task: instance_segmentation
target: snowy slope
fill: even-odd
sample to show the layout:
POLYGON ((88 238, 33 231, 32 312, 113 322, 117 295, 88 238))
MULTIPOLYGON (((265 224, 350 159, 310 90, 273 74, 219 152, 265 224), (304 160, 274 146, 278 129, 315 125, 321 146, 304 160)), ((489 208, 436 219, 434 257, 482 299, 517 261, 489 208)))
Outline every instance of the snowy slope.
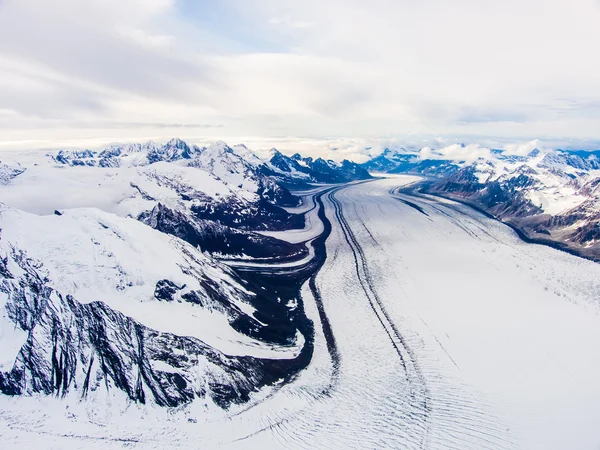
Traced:
POLYGON ((530 238, 554 243, 564 248, 595 259, 600 259, 600 198, 595 188, 600 176, 600 163, 595 153, 573 153, 549 149, 534 149, 526 155, 514 155, 506 151, 485 149, 478 147, 452 146, 438 150, 424 148, 419 151, 387 150, 362 166, 368 169, 394 173, 408 173, 424 175, 437 180, 427 188, 434 192, 466 201, 517 227, 530 238))
POLYGON ((5 185, 9 183, 13 179, 22 174, 26 170, 19 165, 9 165, 0 163, 0 185, 5 185))
POLYGON ((110 168, 144 166, 162 162, 177 163, 181 165, 199 168, 209 173, 227 185, 232 185, 250 192, 259 194, 272 201, 284 204, 295 205, 295 199, 283 188, 271 182, 268 177, 264 176, 259 169, 259 158, 248 149, 240 145, 235 151, 224 142, 219 141, 209 146, 200 148, 176 138, 162 145, 154 142, 114 145, 102 151, 81 150, 61 151, 46 155, 50 160, 58 164, 67 166, 112 167, 110 168))
POLYGON ((344 160, 340 163, 330 160, 325 160, 321 158, 314 159, 310 157, 304 157, 297 153, 291 156, 286 156, 276 149, 272 149, 269 153, 269 160, 267 166, 268 172, 289 182, 303 181, 317 183, 337 183, 368 179, 372 178, 367 171, 357 164, 348 160, 344 160))
POLYGON ((255 327, 263 327, 253 316, 255 309, 251 304, 255 294, 246 290, 227 268, 181 240, 159 232, 133 219, 120 217, 95 209, 74 209, 66 211, 61 215, 38 216, 4 207, 0 208, 0 226, 4 243, 26 253, 28 257, 43 264, 40 274, 48 279, 47 286, 64 295, 71 295, 83 304, 101 301, 112 309, 120 312, 158 331, 194 337, 230 354, 244 354, 259 345, 232 329, 228 324, 241 317, 252 322, 255 327), (231 343, 245 343, 249 350, 231 343))
POLYGON ((255 330, 268 326, 255 318, 256 310, 252 305, 255 295, 247 290, 230 270, 179 239, 165 235, 133 219, 123 218, 93 209, 70 210, 62 215, 40 216, 2 207, 0 213, 0 390, 7 395, 55 395, 68 405, 89 401, 98 414, 113 414, 115 407, 124 407, 131 402, 173 407, 198 400, 208 408, 213 404, 225 409, 232 403, 247 402, 250 394, 298 369, 296 359, 306 340, 299 332, 286 345, 274 344, 252 338, 239 331, 251 327, 255 330))
POLYGON ((598 339, 598 265, 546 247, 523 243, 509 228, 458 203, 424 193, 417 183, 425 176, 436 176, 428 192, 470 202, 519 228, 595 252, 598 239, 599 170, 596 159, 546 150, 519 157, 495 150, 468 161, 453 159, 451 152, 385 152, 375 164, 379 170, 415 172, 415 176, 314 187, 293 197, 281 183, 330 183, 362 178, 358 165, 275 153, 265 162, 243 146, 230 147, 222 141, 202 148, 174 139, 166 144, 128 144, 99 151, 60 152, 39 159, 7 160, 0 164, 0 393, 0 432, 4 448, 30 446, 135 448, 365 448, 551 449, 596 447, 600 400, 596 387, 600 367, 594 346, 598 339))
POLYGON ((114 168, 38 166, 30 167, 22 174, 0 188, 0 197, 4 204, 38 214, 49 214, 56 210, 84 207, 94 207, 123 216, 135 217, 158 202, 173 206, 182 205, 191 205, 201 202, 229 201, 249 204, 258 200, 257 194, 234 185, 226 185, 210 173, 192 168, 170 163, 161 162, 150 166, 112 169, 114 168))
POLYGON ((600 366, 595 346, 600 338, 598 299, 600 265, 544 246, 525 244, 507 227, 452 201, 396 193, 398 187, 417 181, 412 177, 374 181, 334 191, 322 200, 333 231, 327 243, 328 259, 311 286, 307 281, 302 291, 304 310, 315 325, 315 345, 310 365, 289 383, 283 383, 252 398, 249 404, 216 414, 207 409, 183 408, 166 412, 123 408, 118 417, 97 417, 90 422, 78 402, 65 410, 58 398, 19 402, 0 396, 0 431, 7 449, 33 443, 76 448, 199 448, 286 448, 527 449, 585 449, 598 447, 597 423, 600 417, 600 400, 597 382, 600 366))
POLYGON ((279 229, 291 226, 303 227, 302 216, 291 216, 277 204, 297 204, 299 200, 271 179, 256 174, 234 154, 232 163, 224 158, 231 154, 226 151, 221 162, 209 157, 191 164, 189 160, 163 161, 143 166, 107 168, 103 167, 58 165, 46 158, 30 163, 0 186, 0 201, 10 206, 38 214, 50 214, 57 210, 82 207, 94 207, 126 217, 146 217, 156 208, 173 211, 179 218, 185 218, 187 228, 210 230, 203 238, 194 237, 182 232, 172 233, 208 251, 234 255, 259 257, 296 254, 305 250, 292 246, 282 246, 273 239, 267 239, 250 231, 254 229, 279 229), (207 167, 197 167, 208 160, 207 167), (237 230, 242 227, 248 231, 237 230))
POLYGON ((163 161, 171 162, 182 159, 189 159, 200 150, 196 147, 191 147, 182 140, 175 138, 163 145, 150 141, 143 143, 134 143, 118 145, 113 145, 101 151, 83 150, 62 150, 54 154, 47 154, 55 163, 73 166, 123 167, 148 165, 156 162, 163 161))
POLYGON ((600 179, 596 159, 592 156, 587 159, 554 151, 536 151, 526 157, 508 159, 500 157, 494 160, 474 163, 433 184, 430 190, 466 200, 484 209, 499 218, 516 226, 530 238, 554 242, 565 248, 596 259, 600 258, 600 197, 596 188, 600 179))
POLYGON ((266 386, 285 379, 307 364, 304 352, 307 335, 296 327, 298 314, 287 303, 287 294, 273 304, 273 293, 263 286, 254 286, 201 249, 226 257, 261 258, 306 258, 308 248, 240 229, 253 222, 268 229, 273 216, 285 227, 292 216, 302 225, 302 215, 293 216, 275 204, 288 195, 287 205, 296 205, 298 200, 221 143, 202 150, 175 139, 164 145, 150 143, 114 146, 100 152, 85 151, 59 152, 53 155, 26 154, 21 165, 16 154, 0 166, 0 239, 2 322, 0 332, 0 388, 4 394, 57 394, 78 401, 92 393, 100 411, 110 412, 111 406, 102 402, 117 399, 124 408, 130 401, 172 407, 203 399, 205 407, 215 404, 222 408, 247 401, 266 386))

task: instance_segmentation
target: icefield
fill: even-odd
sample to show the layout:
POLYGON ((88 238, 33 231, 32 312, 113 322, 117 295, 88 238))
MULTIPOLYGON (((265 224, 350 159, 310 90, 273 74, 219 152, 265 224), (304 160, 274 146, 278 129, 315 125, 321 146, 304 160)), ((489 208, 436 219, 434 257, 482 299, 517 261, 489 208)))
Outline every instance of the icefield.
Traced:
POLYGON ((248 402, 225 410, 192 404, 176 410, 132 404, 117 396, 105 400, 102 410, 76 399, 0 397, 1 448, 44 448, 95 449, 123 448, 240 449, 270 448, 311 449, 367 448, 420 449, 600 449, 600 351, 600 265, 546 246, 525 243, 508 227, 464 205, 437 197, 405 193, 401 188, 419 180, 412 176, 396 176, 377 180, 318 189, 306 196, 307 228, 287 237, 292 242, 311 241, 326 228, 317 215, 321 207, 331 227, 323 267, 301 288, 305 313, 315 326, 314 351, 310 364, 289 383, 267 387, 248 402))

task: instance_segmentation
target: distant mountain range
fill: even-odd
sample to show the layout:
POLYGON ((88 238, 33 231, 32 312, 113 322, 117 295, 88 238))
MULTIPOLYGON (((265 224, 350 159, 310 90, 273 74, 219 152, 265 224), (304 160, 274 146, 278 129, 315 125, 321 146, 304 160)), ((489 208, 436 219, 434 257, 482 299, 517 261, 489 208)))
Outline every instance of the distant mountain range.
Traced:
POLYGON ((382 154, 363 164, 363 168, 372 172, 383 172, 391 174, 414 174, 426 177, 427 181, 420 188, 427 192, 445 196, 468 203, 515 227, 525 238, 546 243, 600 261, 600 152, 572 152, 544 149, 534 149, 526 155, 514 155, 501 150, 493 150, 486 156, 473 161, 451 159, 445 154, 428 148, 427 152, 386 149, 382 154))
POLYGON ((283 154, 276 149, 271 149, 269 159, 263 160, 243 145, 229 146, 221 141, 207 147, 201 147, 190 145, 179 139, 173 139, 164 144, 158 144, 154 142, 114 145, 100 151, 84 150, 61 151, 49 156, 57 163, 71 166, 122 167, 144 166, 160 162, 169 162, 186 161, 188 165, 206 170, 219 177, 231 178, 231 174, 244 174, 260 178, 260 176, 275 176, 276 178, 292 182, 303 181, 314 183, 337 183, 371 178, 367 170, 355 163, 345 160, 340 163, 320 158, 303 157, 297 153, 290 157, 283 154))
POLYGON ((268 163, 264 168, 266 172, 280 179, 290 181, 296 181, 301 180, 314 183, 339 183, 372 178, 367 169, 355 163, 345 160, 340 163, 320 158, 314 159, 310 157, 303 157, 297 153, 289 157, 274 149, 272 149, 268 163))
POLYGON ((118 145, 114 145, 100 151, 83 150, 63 151, 48 155, 56 164, 74 167, 118 168, 144 174, 142 182, 135 185, 141 195, 150 198, 151 194, 142 190, 142 185, 150 178, 154 184, 169 186, 178 192, 179 201, 188 202, 187 209, 192 212, 195 218, 209 220, 225 226, 251 230, 273 230, 292 227, 302 227, 301 218, 294 217, 284 211, 282 207, 298 206, 299 199, 290 194, 288 187, 301 187, 309 183, 336 183, 371 178, 368 172, 355 163, 345 161, 340 164, 322 159, 302 158, 299 154, 289 158, 273 148, 270 159, 263 160, 243 145, 231 147, 221 141, 207 147, 190 145, 179 139, 173 139, 163 145, 152 142, 118 145), (217 192, 213 198, 208 199, 205 192, 198 190, 194 191, 191 186, 185 184, 185 180, 192 172, 188 168, 200 169, 212 178, 212 182, 221 185, 222 192, 217 192))
POLYGON ((163 145, 151 142, 110 146, 102 150, 60 150, 20 164, 0 161, 0 392, 10 395, 55 395, 66 399, 94 401, 94 408, 120 400, 174 407, 199 399, 222 408, 247 401, 251 394, 295 375, 310 361, 312 326, 298 306, 299 288, 314 270, 236 270, 236 263, 284 263, 304 261, 310 251, 305 243, 287 242, 273 237, 279 230, 304 230, 306 205, 300 190, 315 190, 315 184, 331 184, 372 179, 370 172, 419 174, 425 181, 412 187, 417 193, 440 195, 471 204, 516 228, 527 239, 542 241, 600 261, 600 161, 597 154, 538 149, 522 156, 496 151, 476 160, 459 161, 440 151, 388 150, 364 164, 285 155, 274 148, 264 160, 243 145, 229 146, 222 141, 202 148, 175 138, 163 145))
POLYGON ((232 260, 270 262, 303 260, 309 253, 306 244, 281 241, 262 232, 304 228, 304 215, 293 211, 302 206, 302 197, 289 192, 291 187, 315 189, 312 183, 335 183, 372 178, 367 171, 354 163, 285 156, 274 149, 265 161, 242 145, 231 147, 221 141, 207 147, 193 146, 177 138, 163 144, 151 142, 110 146, 103 150, 61 150, 21 164, 0 163, 0 368, 0 392, 10 395, 55 395, 66 399, 94 401, 94 408, 120 400, 175 408, 197 398, 222 408, 249 400, 250 394, 293 375, 309 362, 311 325, 297 309, 299 282, 307 276, 300 273, 297 278, 257 283, 260 273, 244 276, 224 264, 232 260))

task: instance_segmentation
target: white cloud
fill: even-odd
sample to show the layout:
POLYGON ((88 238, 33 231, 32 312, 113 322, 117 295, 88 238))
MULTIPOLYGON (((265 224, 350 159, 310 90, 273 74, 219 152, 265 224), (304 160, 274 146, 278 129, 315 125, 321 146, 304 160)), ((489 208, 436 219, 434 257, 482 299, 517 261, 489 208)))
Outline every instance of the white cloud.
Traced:
MULTIPOLYGON (((0 115, 0 140, 69 139, 75 135, 129 137, 143 132, 124 125, 170 123, 223 125, 221 138, 249 135, 270 138, 305 136, 332 143, 337 139, 373 141, 410 136, 440 136, 457 143, 451 136, 492 136, 518 141, 536 137, 589 139, 597 137, 600 112, 600 59, 594 56, 600 46, 600 6, 596 0, 527 0, 488 0, 426 1, 390 0, 306 0, 302 2, 271 0, 193 2, 189 0, 6 0, 0 3, 0 64, 12 66, 0 78, 0 109, 11 113, 0 115), (81 120, 107 125, 83 131, 81 120), (189 7, 201 8, 197 15, 190 14, 189 7)), ((365 152, 349 144, 345 151, 360 159, 365 152)), ((202 137, 210 138, 214 130, 205 129, 202 137)))
POLYGON ((506 154, 520 156, 526 156, 539 146, 539 140, 537 139, 525 143, 517 144, 519 143, 506 144, 504 147, 504 153, 506 154))
POLYGON ((150 34, 143 30, 138 28, 125 27, 123 28, 117 27, 116 30, 123 36, 136 42, 145 47, 157 49, 168 49, 173 44, 175 40, 173 36, 164 35, 150 34))
POLYGON ((422 159, 435 159, 440 160, 463 161, 470 163, 482 159, 489 159, 491 153, 489 148, 483 147, 478 144, 470 144, 464 146, 460 144, 454 144, 438 149, 434 149, 427 147, 422 148, 418 155, 422 159))
POLYGON ((314 24, 313 22, 303 21, 297 21, 290 18, 290 16, 286 16, 282 17, 276 17, 269 20, 269 23, 273 25, 283 25, 292 28, 302 29, 305 28, 311 28, 314 24))

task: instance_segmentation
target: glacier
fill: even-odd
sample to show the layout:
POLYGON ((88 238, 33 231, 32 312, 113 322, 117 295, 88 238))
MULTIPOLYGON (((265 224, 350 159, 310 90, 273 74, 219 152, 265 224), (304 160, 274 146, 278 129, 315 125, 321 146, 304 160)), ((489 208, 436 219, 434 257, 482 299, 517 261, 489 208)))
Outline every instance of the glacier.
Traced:
MULTIPOLYGON (((273 258, 204 250, 186 234, 157 223, 157 214, 173 210, 170 220, 188 222, 201 235, 212 218, 194 216, 191 206, 201 197, 208 205, 230 199, 243 206, 232 211, 242 215, 260 195, 260 183, 240 182, 238 176, 283 185, 285 176, 254 174, 262 163, 246 148, 217 145, 194 165, 194 147, 173 141, 166 157, 150 164, 138 155, 119 167, 56 163, 7 167, 0 196, 0 383, 6 395, 0 395, 0 431, 5 449, 27 445, 60 448, 328 448, 529 449, 593 448, 599 445, 600 391, 596 387, 600 366, 595 347, 600 338, 600 265, 548 246, 524 242, 512 228, 464 204, 418 189, 424 174, 400 175, 316 185, 305 174, 290 192, 298 202, 270 198, 276 208, 302 219, 293 226, 265 230, 218 225, 247 233, 248 239, 272 238, 273 258), (237 155, 249 162, 217 174, 220 159, 237 155), (43 185, 54 194, 37 203, 23 194, 43 185), (87 186, 89 194, 77 199, 72 185, 87 186), (276 258, 277 246, 289 253, 276 258)), ((78 153, 75 158, 99 161, 94 154, 78 153)), ((299 156, 290 158, 302 167, 309 163, 299 156)))

